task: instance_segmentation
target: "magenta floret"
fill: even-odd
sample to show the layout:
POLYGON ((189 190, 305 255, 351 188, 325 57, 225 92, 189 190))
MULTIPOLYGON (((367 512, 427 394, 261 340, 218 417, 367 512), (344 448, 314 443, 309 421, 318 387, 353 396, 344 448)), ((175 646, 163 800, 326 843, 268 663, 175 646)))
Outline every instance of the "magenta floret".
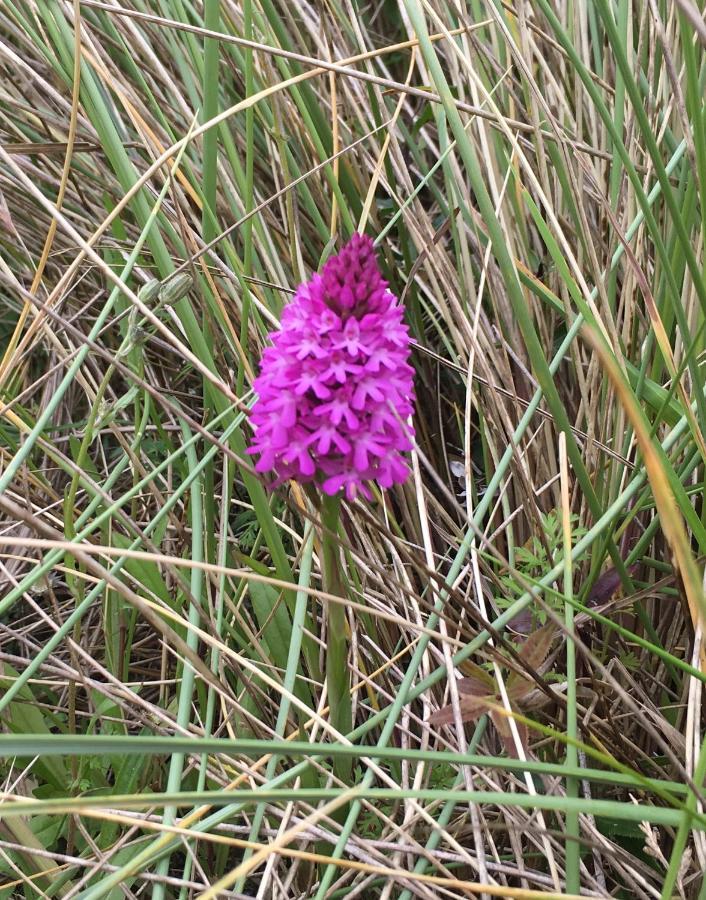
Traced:
POLYGON ((413 430, 406 421, 413 411, 413 370, 409 363, 410 343, 402 306, 391 292, 378 267, 371 239, 358 233, 307 282, 300 285, 293 299, 283 311, 280 330, 269 335, 273 345, 264 351, 260 374, 253 383, 258 396, 250 419, 255 435, 248 452, 259 456, 256 471, 275 471, 278 483, 291 478, 301 482, 317 482, 326 494, 335 495, 343 489, 350 500, 359 492, 369 498, 366 482, 377 481, 384 489, 407 479, 408 467, 403 454, 412 448, 413 430))

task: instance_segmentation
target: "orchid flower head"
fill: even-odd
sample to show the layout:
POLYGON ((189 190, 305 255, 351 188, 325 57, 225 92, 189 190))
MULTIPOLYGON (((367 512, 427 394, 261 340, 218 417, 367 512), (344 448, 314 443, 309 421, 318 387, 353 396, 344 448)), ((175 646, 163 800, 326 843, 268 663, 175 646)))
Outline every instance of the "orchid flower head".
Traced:
POLYGON ((349 500, 359 493, 369 498, 368 482, 376 481, 383 489, 404 481, 409 473, 405 453, 411 449, 414 433, 408 420, 413 410, 413 370, 409 362, 410 342, 402 305, 390 290, 379 269, 371 238, 356 233, 337 255, 330 257, 320 272, 301 285, 282 313, 280 329, 269 335, 272 344, 263 354, 260 372, 254 383, 257 396, 250 419, 255 435, 247 452, 258 456, 256 471, 275 471, 277 484, 289 479, 316 483, 329 496, 344 491, 349 500))

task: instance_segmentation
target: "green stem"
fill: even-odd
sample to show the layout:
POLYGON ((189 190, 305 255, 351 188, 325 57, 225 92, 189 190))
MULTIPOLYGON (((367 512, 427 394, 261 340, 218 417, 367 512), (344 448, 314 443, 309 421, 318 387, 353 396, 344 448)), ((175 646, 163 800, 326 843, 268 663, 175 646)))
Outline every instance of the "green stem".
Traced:
MULTIPOLYGON (((661 900, 669 900, 675 896, 685 849, 690 832, 694 824, 693 814, 697 811, 698 796, 692 790, 687 798, 686 805, 682 820, 675 836, 667 872, 663 884, 661 900)), ((706 772, 706 737, 703 738, 692 781, 697 788, 701 790, 706 772)), ((699 895, 700 900, 704 894, 704 885, 706 878, 704 878, 699 895)))
MULTIPOLYGON (((566 767, 574 773, 579 765, 577 742, 578 738, 577 693, 576 686, 576 647, 573 637, 574 629, 572 543, 570 520, 570 503, 568 495, 568 474, 562 466, 562 496, 565 500, 563 589, 565 598, 565 623, 567 631, 566 652, 567 698, 567 735, 569 739, 566 748, 566 767)), ((566 813, 565 868, 567 893, 579 894, 581 886, 580 877, 580 829, 579 814, 577 810, 566 813)), ((566 774, 566 796, 575 799, 579 798, 579 780, 573 775, 566 774)))
MULTIPOLYGON (((350 682, 347 657, 348 653, 345 606, 337 603, 328 603, 327 611, 326 676, 330 723, 340 734, 347 735, 352 729, 350 682)), ((339 597, 346 597, 346 590, 341 568, 340 551, 337 539, 341 500, 337 497, 324 497, 322 504, 323 587, 326 592, 339 597)), ((352 766, 350 758, 341 758, 334 761, 334 774, 346 784, 350 784, 352 766)))
MULTIPOLYGON (((191 486, 190 509, 192 533, 191 558, 198 563, 202 562, 204 547, 202 481, 195 447, 190 441, 192 434, 186 422, 180 421, 183 439, 187 447, 186 454, 189 471, 196 474, 191 486)), ((190 728, 196 682, 196 671, 184 659, 181 670, 181 681, 178 691, 177 714, 177 724, 183 731, 190 728)), ((198 650, 199 638, 195 628, 200 622, 204 575, 200 567, 191 570, 190 591, 195 602, 190 603, 188 616, 189 628, 186 633, 186 644, 194 651, 198 650)), ((181 789, 186 759, 186 754, 176 753, 171 755, 166 790, 177 794, 181 789)), ((173 825, 177 817, 177 807, 165 806, 163 817, 164 824, 173 825)), ((171 854, 167 853, 158 865, 156 872, 162 876, 169 874, 171 854)), ((164 900, 166 893, 165 882, 157 882, 152 893, 153 900, 164 900)), ((211 464, 209 459, 203 467, 204 470, 211 464)))
MULTIPOLYGON (((255 151, 254 118, 255 110, 252 105, 245 109, 245 143, 246 147, 245 170, 245 194, 244 213, 249 216, 254 207, 254 165, 255 151)), ((242 230, 243 240, 243 272, 245 276, 253 276, 253 217, 248 217, 243 224, 242 230)), ((241 324, 239 341, 247 358, 251 303, 249 282, 243 281, 241 324)), ((246 49, 244 53, 245 89, 245 96, 250 98, 255 92, 254 66, 252 49, 246 49)), ((246 40, 253 40, 253 19, 252 0, 243 0, 243 33, 246 40)), ((242 396, 245 379, 245 370, 244 359, 240 358, 238 365, 236 391, 238 396, 242 396)))
MULTIPOLYGON (((217 172, 218 146, 218 128, 212 128, 203 135, 203 198, 204 204, 202 220, 203 240, 208 243, 217 234, 217 222, 215 221, 218 177, 217 172)), ((208 121, 216 116, 219 110, 219 40, 212 38, 204 38, 203 94, 203 121, 208 121)), ((220 19, 220 0, 205 0, 204 9, 204 27, 211 31, 218 32, 220 19)))

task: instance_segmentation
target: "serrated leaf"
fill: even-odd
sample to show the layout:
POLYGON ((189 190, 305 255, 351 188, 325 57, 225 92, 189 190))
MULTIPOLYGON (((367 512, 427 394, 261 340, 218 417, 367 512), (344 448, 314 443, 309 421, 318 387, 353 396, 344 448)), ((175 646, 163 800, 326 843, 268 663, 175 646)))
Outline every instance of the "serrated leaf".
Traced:
MULTIPOLYGON (((536 671, 546 659, 552 644, 556 626, 550 623, 531 633, 519 648, 518 654, 528 668, 536 671)), ((532 690, 535 685, 532 679, 518 672, 514 671, 507 680, 507 692, 510 699, 515 701, 519 700, 532 690)))
POLYGON ((597 829, 603 834, 612 838, 617 836, 630 838, 644 842, 645 836, 637 823, 611 818, 607 816, 596 816, 595 821, 597 829))
MULTIPOLYGON (((509 756, 516 758, 520 758, 512 733, 510 722, 508 717, 498 710, 491 710, 489 714, 495 728, 509 756)), ((523 723, 516 721, 517 728, 520 740, 526 755, 528 747, 528 732, 527 727, 523 723)))
POLYGON ((534 549, 530 550, 529 548, 519 548, 516 553, 516 560, 520 563, 534 565, 538 565, 544 561, 544 560, 539 557, 534 549))
MULTIPOLYGON (((487 709, 487 702, 495 698, 473 698, 464 696, 459 698, 459 706, 461 721, 464 722, 474 721, 482 715, 487 709)), ((446 725, 455 721, 455 708, 453 704, 450 704, 441 708, 429 716, 428 722, 433 725, 446 725)))
POLYGON ((460 679, 457 683, 459 693, 466 696, 475 697, 487 697, 495 695, 495 687, 492 679, 482 680, 472 677, 460 679))
POLYGON ((551 647, 556 629, 553 622, 533 632, 528 636, 519 649, 519 655, 523 661, 530 668, 537 671, 545 660, 551 647))
POLYGON ((458 692, 462 694, 479 697, 492 695, 496 693, 495 681, 487 672, 472 662, 466 661, 461 666, 462 670, 467 677, 461 678, 457 683, 458 692))

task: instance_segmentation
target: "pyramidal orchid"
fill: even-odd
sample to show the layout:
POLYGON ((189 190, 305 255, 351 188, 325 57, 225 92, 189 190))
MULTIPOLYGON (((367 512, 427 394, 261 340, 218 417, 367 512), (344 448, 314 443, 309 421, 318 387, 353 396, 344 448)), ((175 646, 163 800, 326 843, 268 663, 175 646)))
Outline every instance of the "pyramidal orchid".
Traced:
POLYGON ((356 233, 337 255, 330 258, 308 282, 301 284, 281 315, 281 329, 270 335, 272 344, 263 354, 260 374, 253 384, 258 395, 250 418, 255 437, 247 452, 257 455, 256 471, 275 471, 277 483, 290 479, 315 483, 330 497, 344 492, 349 501, 360 495, 371 497, 366 483, 374 481, 385 488, 404 481, 409 471, 403 454, 412 448, 413 431, 406 421, 413 409, 413 370, 409 363, 410 342, 401 304, 388 288, 377 263, 371 238, 356 233))
MULTIPOLYGON (((369 483, 375 481, 384 489, 404 481, 409 471, 404 455, 412 447, 413 430, 406 422, 413 409, 413 370, 409 363, 410 343, 401 305, 380 273, 371 239, 357 233, 321 270, 299 288, 282 313, 280 330, 270 335, 272 345, 263 354, 260 374, 253 383, 258 396, 250 419, 255 435, 248 452, 258 456, 256 471, 274 471, 277 483, 290 479, 317 485, 320 489, 322 583, 328 595, 346 598, 346 580, 337 537, 340 526, 340 507, 343 494, 351 501, 359 494, 370 499, 369 483)), ((346 609, 342 602, 327 603, 326 680, 331 726, 345 736, 352 731, 346 609)), ((351 779, 351 759, 338 756, 334 762, 334 772, 344 784, 351 779)))

